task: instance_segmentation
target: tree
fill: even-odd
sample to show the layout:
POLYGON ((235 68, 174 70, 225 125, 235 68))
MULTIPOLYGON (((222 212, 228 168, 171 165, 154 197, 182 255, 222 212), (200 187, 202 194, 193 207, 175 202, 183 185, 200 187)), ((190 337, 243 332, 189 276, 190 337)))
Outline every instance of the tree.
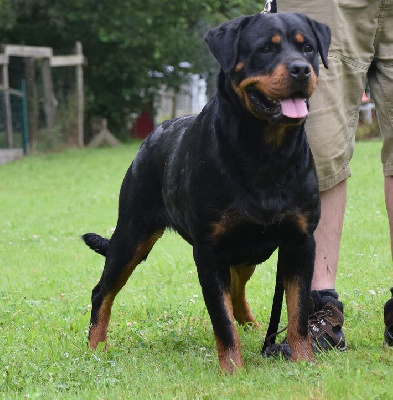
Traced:
POLYGON ((180 62, 188 61, 192 66, 191 71, 201 73, 211 69, 215 63, 203 41, 203 33, 211 26, 242 13, 259 12, 263 5, 255 2, 235 0, 230 1, 212 0, 197 2, 193 0, 126 0, 119 2, 110 0, 0 0, 0 31, 2 41, 10 43, 43 46, 49 46, 55 49, 73 49, 76 40, 82 41, 88 64, 85 70, 88 113, 99 115, 108 119, 117 132, 125 126, 124 121, 128 114, 140 110, 145 97, 155 93, 160 84, 165 84, 171 88, 177 89, 185 77, 180 74, 174 74, 172 67, 177 68, 180 62), (161 79, 154 79, 158 74, 161 79))

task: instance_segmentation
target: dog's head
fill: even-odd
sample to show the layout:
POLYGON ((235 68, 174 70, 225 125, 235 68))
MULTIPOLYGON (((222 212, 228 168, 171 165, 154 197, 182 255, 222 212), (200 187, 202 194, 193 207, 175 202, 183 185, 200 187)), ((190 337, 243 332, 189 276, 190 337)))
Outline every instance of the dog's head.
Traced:
POLYGON ((289 124, 299 124, 303 122, 308 112, 307 100, 313 93, 317 85, 319 69, 318 52, 321 57, 324 67, 328 67, 327 54, 331 39, 329 26, 317 22, 302 14, 292 13, 280 14, 258 14, 241 17, 225 23, 208 31, 205 37, 211 51, 219 62, 223 71, 230 80, 232 86, 244 107, 257 118, 265 119, 272 123, 289 124))

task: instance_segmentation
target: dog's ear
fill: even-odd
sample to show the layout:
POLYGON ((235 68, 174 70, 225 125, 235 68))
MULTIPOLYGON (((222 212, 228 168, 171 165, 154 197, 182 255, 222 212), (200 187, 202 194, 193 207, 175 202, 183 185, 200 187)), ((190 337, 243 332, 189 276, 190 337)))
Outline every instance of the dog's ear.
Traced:
POLYGON ((243 16, 227 22, 223 23, 217 27, 210 29, 205 35, 204 39, 208 45, 212 53, 219 62, 221 67, 226 74, 235 66, 238 54, 239 37, 242 30, 247 24, 250 18, 249 16, 243 16))
POLYGON ((328 25, 321 23, 306 17, 307 21, 311 27, 316 38, 317 42, 317 49, 321 57, 324 67, 328 69, 328 51, 331 41, 331 31, 328 25))

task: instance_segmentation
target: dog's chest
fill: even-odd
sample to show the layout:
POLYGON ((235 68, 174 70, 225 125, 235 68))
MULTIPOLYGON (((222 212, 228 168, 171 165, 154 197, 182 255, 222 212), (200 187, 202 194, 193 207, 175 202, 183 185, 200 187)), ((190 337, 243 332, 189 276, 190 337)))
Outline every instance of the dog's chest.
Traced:
POLYGON ((308 229, 308 216, 296 209, 287 209, 276 216, 274 221, 271 220, 268 224, 259 223, 242 213, 230 212, 223 214, 220 220, 211 224, 213 246, 218 254, 225 256, 229 261, 231 265, 250 264, 257 264, 262 262, 269 258, 276 248, 289 239, 293 238, 297 235, 303 235, 307 233, 308 229))

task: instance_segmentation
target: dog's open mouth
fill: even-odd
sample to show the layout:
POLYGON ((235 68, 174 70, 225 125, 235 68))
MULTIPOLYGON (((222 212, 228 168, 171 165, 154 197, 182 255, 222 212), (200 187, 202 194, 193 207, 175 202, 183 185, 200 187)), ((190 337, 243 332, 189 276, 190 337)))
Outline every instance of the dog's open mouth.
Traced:
POLYGON ((295 92, 288 98, 277 100, 270 99, 254 87, 250 86, 247 91, 249 98, 256 112, 263 117, 276 119, 281 117, 285 117, 292 120, 302 120, 308 115, 307 99, 299 92, 295 92))

